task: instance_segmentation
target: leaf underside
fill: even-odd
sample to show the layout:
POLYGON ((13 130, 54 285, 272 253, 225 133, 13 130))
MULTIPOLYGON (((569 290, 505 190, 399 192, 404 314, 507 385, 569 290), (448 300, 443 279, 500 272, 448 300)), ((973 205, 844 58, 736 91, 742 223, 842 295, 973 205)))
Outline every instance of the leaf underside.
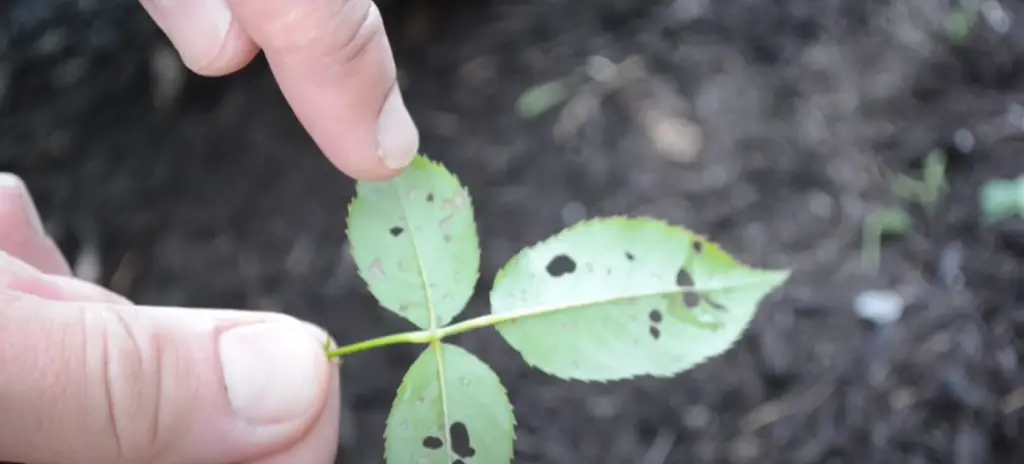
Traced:
POLYGON ((418 154, 400 175, 385 182, 358 182, 356 197, 349 206, 348 232, 352 253, 361 277, 366 281, 370 291, 382 306, 408 320, 421 329, 444 326, 460 313, 472 295, 479 273, 480 256, 478 239, 470 196, 459 180, 442 166, 418 154))
POLYGON ((673 376, 727 350, 740 337, 752 319, 762 299, 788 279, 789 270, 761 270, 742 265, 715 244, 686 229, 648 218, 611 217, 582 222, 516 255, 499 271, 489 298, 493 314, 522 314, 519 318, 497 325, 499 333, 529 364, 556 377, 589 381, 612 381, 644 375, 673 376))
POLYGON ((404 378, 388 417, 385 439, 385 456, 388 463, 433 464, 495 464, 508 463, 512 460, 515 421, 511 404, 498 377, 491 368, 466 350, 450 344, 438 343, 427 348, 410 367, 404 378))

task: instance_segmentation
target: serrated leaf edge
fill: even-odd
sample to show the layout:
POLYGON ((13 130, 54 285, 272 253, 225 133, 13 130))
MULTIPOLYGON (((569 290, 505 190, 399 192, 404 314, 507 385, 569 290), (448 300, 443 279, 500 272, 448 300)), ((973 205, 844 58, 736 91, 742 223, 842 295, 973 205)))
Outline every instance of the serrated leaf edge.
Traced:
MULTIPOLYGON (((429 327, 422 327, 393 309, 384 305, 373 292, 366 272, 356 261, 356 268, 357 274, 366 286, 368 291, 379 304, 422 330, 435 330, 439 327, 444 327, 464 312, 475 291, 471 291, 459 311, 453 313, 447 321, 438 321, 422 260, 413 230, 406 221, 405 225, 410 231, 421 277, 421 281, 426 295, 430 323, 429 327)), ((434 160, 419 152, 413 158, 409 166, 425 162, 427 167, 440 170, 454 179, 465 197, 466 205, 470 212, 476 242, 472 245, 477 255, 482 255, 479 240, 479 232, 472 195, 458 176, 446 168, 443 163, 434 160)), ((398 183, 402 174, 393 178, 381 181, 357 181, 355 187, 356 191, 346 206, 346 236, 349 237, 352 225, 350 220, 353 207, 359 199, 358 188, 360 184, 371 184, 398 183)), ((480 267, 478 258, 478 265, 473 269, 472 286, 474 290, 480 279, 480 267)), ((398 196, 403 209, 403 219, 408 219, 402 196, 400 190, 398 196)), ((349 239, 350 248, 349 253, 354 259, 355 248, 349 239)))
MULTIPOLYGON (((445 435, 445 443, 450 459, 461 459, 451 446, 450 429, 451 425, 447 412, 447 389, 443 380, 443 372, 441 350, 444 346, 450 346, 454 348, 463 350, 486 367, 497 380, 501 395, 508 407, 512 419, 511 428, 512 439, 513 443, 518 439, 517 428, 518 422, 514 406, 504 384, 494 368, 467 349, 454 344, 438 341, 429 345, 425 350, 433 350, 439 366, 437 379, 441 393, 444 422, 443 427, 445 435)), ((385 429, 383 434, 385 451, 390 438, 388 434, 391 420, 391 414, 395 409, 399 401, 398 393, 407 384, 412 365, 411 363, 402 380, 393 400, 386 420, 385 429)), ((514 448, 509 463, 514 461, 514 448)), ((423 354, 422 350, 416 359, 423 354)))

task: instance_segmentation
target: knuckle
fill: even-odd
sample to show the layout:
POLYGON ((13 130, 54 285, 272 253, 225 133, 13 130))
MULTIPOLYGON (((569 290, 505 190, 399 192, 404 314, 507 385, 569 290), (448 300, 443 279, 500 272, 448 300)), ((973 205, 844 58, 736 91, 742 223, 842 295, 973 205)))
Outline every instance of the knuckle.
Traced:
POLYGON ((263 46, 273 50, 284 59, 304 60, 310 56, 317 56, 321 59, 340 65, 358 61, 374 52, 373 44, 387 40, 382 17, 379 9, 374 2, 361 0, 352 0, 336 2, 318 2, 313 6, 302 8, 294 8, 282 15, 268 29, 263 46))
POLYGON ((161 405, 166 401, 162 397, 163 387, 166 350, 161 350, 159 337, 145 337, 127 321, 124 314, 112 308, 86 310, 83 328, 88 349, 87 374, 92 378, 90 396, 98 400, 87 403, 94 408, 89 417, 102 418, 104 449, 110 449, 117 462, 154 462, 166 443, 167 431, 163 425, 169 418, 160 416, 168 412, 161 405))
POLYGON ((387 40, 381 14, 377 6, 372 2, 368 2, 354 17, 354 22, 344 30, 350 31, 341 37, 340 52, 344 62, 355 62, 372 53, 374 49, 373 44, 387 40))

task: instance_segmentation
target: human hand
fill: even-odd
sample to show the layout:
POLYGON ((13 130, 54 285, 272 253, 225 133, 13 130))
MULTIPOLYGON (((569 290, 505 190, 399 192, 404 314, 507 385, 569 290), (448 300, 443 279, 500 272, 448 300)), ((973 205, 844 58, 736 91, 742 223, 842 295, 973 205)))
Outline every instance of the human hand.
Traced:
POLYGON ((335 461, 340 416, 339 375, 322 351, 328 335, 308 323, 275 313, 138 306, 102 288, 74 278, 55 244, 46 236, 24 184, 14 175, 0 173, 0 461, 27 463, 181 464, 278 463, 325 464, 335 461))
POLYGON ((282 91, 300 121, 332 163, 345 173, 357 179, 374 180, 389 178, 409 163, 418 149, 420 134, 406 109, 396 81, 396 68, 379 11, 371 0, 139 0, 177 49, 186 66, 198 74, 216 76, 232 73, 245 66, 262 49, 282 91))

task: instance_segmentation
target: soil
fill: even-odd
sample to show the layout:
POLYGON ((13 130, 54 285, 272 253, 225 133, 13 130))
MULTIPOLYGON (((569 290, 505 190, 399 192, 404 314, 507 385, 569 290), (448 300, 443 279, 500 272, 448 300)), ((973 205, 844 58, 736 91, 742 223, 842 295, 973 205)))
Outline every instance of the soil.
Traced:
MULTIPOLYGON (((495 368, 506 385, 517 416, 516 463, 1017 463, 1024 457, 1024 218, 986 227, 979 221, 978 192, 985 181, 1024 173, 1024 31, 1024 3, 1001 2, 1011 27, 981 17, 963 39, 946 31, 958 7, 948 1, 911 2, 888 0, 754 0, 592 1, 475 2, 449 1, 387 2, 385 12, 408 103, 422 130, 422 149, 461 177, 474 196, 484 256, 481 283, 469 313, 482 313, 487 287, 498 267, 515 252, 586 216, 617 214, 654 215, 705 234, 751 265, 793 268, 791 281, 767 300, 748 334, 728 353, 676 378, 599 384, 565 382, 531 370, 491 331, 469 334, 457 340, 495 368), (926 153, 944 149, 949 158, 946 196, 931 213, 892 194, 895 172, 918 178, 926 153), (885 240, 878 269, 861 266, 861 226, 872 210, 901 204, 915 219, 907 234, 885 240), (516 115, 516 103, 527 87, 572 75, 571 101, 533 119, 516 115), (853 310, 856 296, 866 289, 895 289, 907 303, 899 321, 878 325, 866 322, 853 310)), ((25 176, 51 229, 80 270, 140 303, 282 310, 324 325, 344 344, 408 327, 374 304, 346 254, 345 213, 353 183, 330 167, 297 124, 262 62, 230 78, 205 79, 182 74, 145 18, 131 15, 132 47, 90 45, 56 61, 31 57, 5 67, 0 168, 25 176)), ((417 349, 399 347, 353 357, 344 368, 345 417, 340 463, 381 463, 383 425, 396 388, 417 349)))

